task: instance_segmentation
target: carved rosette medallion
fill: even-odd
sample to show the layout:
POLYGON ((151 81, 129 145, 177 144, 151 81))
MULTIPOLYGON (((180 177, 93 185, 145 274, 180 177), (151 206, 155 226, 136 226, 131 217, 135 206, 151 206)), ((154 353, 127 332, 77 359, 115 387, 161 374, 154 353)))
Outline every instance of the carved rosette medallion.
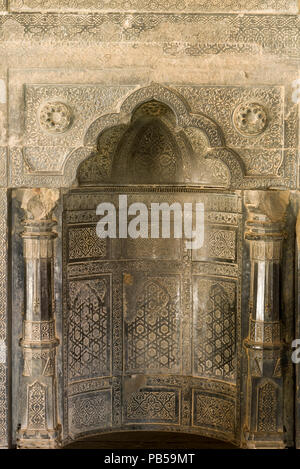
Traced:
POLYGON ((54 133, 62 133, 68 130, 72 123, 73 117, 72 111, 69 106, 61 102, 48 102, 43 105, 38 113, 38 117, 39 123, 42 129, 47 132, 54 133))
POLYGON ((236 129, 239 133, 245 136, 255 136, 263 133, 266 128, 268 124, 268 120, 266 111, 264 107, 260 104, 256 103, 241 103, 235 110, 233 114, 233 122, 236 129))

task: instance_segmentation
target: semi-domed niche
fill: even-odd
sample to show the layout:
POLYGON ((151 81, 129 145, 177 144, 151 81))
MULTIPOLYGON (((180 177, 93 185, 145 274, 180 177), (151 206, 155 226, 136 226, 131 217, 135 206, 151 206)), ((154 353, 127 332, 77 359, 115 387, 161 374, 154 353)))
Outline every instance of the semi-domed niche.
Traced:
MULTIPOLYGON (((238 157, 226 146, 221 130, 209 117, 191 113, 188 104, 166 88, 154 86, 138 90, 124 101, 118 113, 98 117, 89 127, 84 140, 85 150, 96 148, 95 152, 81 162, 77 172, 78 187, 73 187, 64 197, 63 223, 64 307, 63 321, 64 339, 63 361, 64 371, 64 445, 86 437, 120 431, 169 432, 195 434, 238 443, 240 402, 237 390, 240 373, 238 357, 240 352, 240 311, 237 292, 240 287, 241 251, 240 194, 225 189, 242 179, 243 173, 238 157), (205 207, 204 243, 189 249, 185 237, 119 236, 101 239, 97 237, 98 207, 100 203, 114 204, 117 225, 125 212, 120 203, 120 195, 129 207, 141 202, 146 209, 150 220, 155 207, 175 203, 181 206, 205 207)), ((170 212, 171 234, 176 220, 170 212)), ((162 234, 162 220, 160 216, 158 229, 162 234)))
POLYGON ((98 139, 97 151, 93 154, 79 166, 77 177, 79 185, 83 186, 96 185, 103 183, 128 184, 177 184, 188 183, 214 187, 229 187, 230 175, 227 167, 222 161, 215 159, 204 159, 210 148, 209 141, 202 129, 191 127, 182 128, 177 125, 176 116, 169 106, 156 100, 151 100, 136 107, 128 124, 120 124, 104 130, 100 135, 98 139))

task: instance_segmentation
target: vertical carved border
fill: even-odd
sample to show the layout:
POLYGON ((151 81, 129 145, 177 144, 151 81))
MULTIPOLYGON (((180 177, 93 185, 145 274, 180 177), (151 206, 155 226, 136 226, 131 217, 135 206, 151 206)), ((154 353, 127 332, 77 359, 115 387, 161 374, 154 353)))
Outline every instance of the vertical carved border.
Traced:
POLYGON ((8 375, 7 352, 7 283, 8 285, 7 278, 7 190, 1 187, 0 192, 0 274, 0 447, 8 447, 8 375))

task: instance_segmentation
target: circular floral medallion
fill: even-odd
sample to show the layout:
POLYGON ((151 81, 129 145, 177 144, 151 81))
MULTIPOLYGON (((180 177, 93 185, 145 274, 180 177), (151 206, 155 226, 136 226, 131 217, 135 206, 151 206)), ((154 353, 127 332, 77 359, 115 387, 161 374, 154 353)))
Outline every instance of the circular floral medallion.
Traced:
POLYGON ((62 133, 66 131, 70 126, 72 122, 72 113, 70 109, 66 104, 59 102, 50 102, 43 105, 39 113, 39 119, 40 125, 42 129, 48 132, 55 133, 62 133))
POLYGON ((261 104, 253 103, 241 103, 235 110, 233 116, 233 122, 236 128, 242 135, 249 136, 253 136, 261 134, 266 128, 268 123, 267 114, 264 108, 261 104))

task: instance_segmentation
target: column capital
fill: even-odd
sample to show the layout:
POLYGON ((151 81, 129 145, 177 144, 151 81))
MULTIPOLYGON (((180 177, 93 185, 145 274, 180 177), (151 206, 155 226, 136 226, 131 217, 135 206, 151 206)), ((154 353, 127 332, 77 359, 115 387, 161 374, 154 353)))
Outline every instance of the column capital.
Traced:
POLYGON ((246 190, 244 197, 244 201, 248 216, 246 222, 247 229, 245 233, 245 239, 268 240, 281 239, 285 237, 284 228, 287 208, 289 203, 290 195, 290 191, 270 190, 264 191, 260 190, 256 191, 246 190))
POLYGON ((41 188, 35 188, 31 189, 17 189, 17 198, 21 203, 21 207, 25 212, 25 223, 28 222, 38 223, 47 222, 52 219, 52 213, 56 206, 57 202, 59 198, 59 190, 55 189, 41 188))

